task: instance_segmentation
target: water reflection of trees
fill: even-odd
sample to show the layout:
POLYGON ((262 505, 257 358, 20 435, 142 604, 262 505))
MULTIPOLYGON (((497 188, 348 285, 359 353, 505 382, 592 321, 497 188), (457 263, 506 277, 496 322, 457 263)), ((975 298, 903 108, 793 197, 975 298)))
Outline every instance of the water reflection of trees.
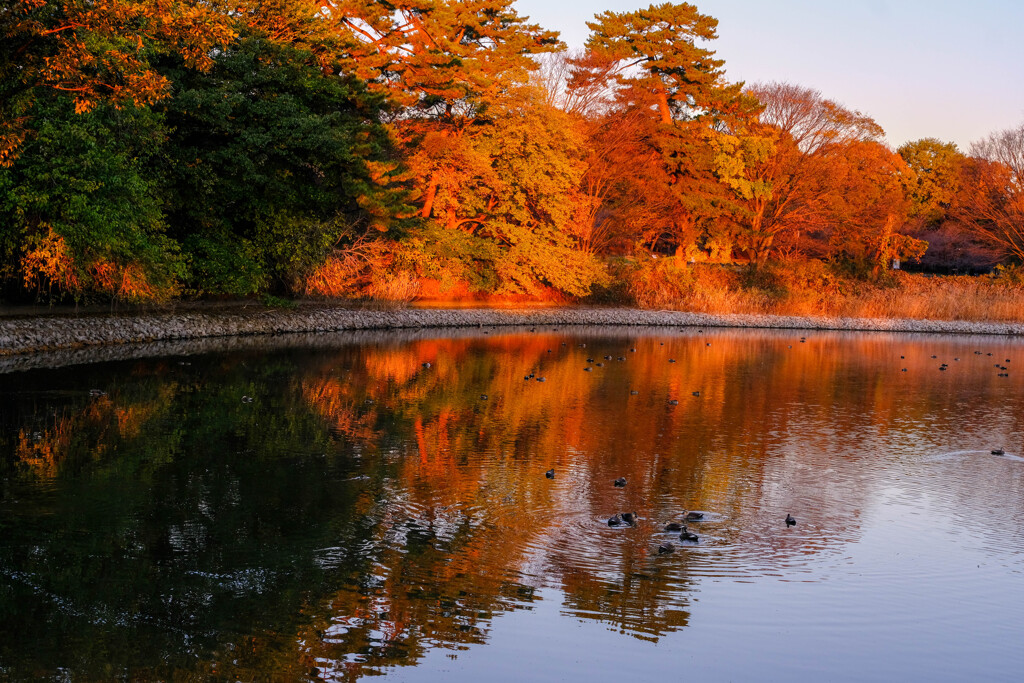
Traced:
MULTIPOLYGON (((801 345, 795 336, 713 335, 588 339, 586 349, 561 336, 541 333, 352 347, 312 354, 291 350, 267 356, 251 353, 196 359, 192 365, 147 361, 126 367, 84 369, 69 388, 63 376, 42 373, 30 395, 5 376, 2 435, 4 487, 0 521, 17 539, 0 548, 0 567, 7 579, 0 597, 6 624, 0 658, 34 672, 65 666, 97 677, 99 664, 140 677, 255 677, 267 669, 298 677, 315 668, 343 680, 417 661, 430 648, 460 649, 485 641, 499 613, 529 607, 538 588, 557 587, 571 616, 601 621, 636 637, 656 639, 687 624, 690 587, 704 575, 786 570, 802 553, 830 553, 858 536, 859 519, 875 487, 872 473, 893 461, 884 451, 966 422, 991 424, 990 405, 970 399, 1001 387, 978 367, 954 377, 931 368, 957 345, 826 336, 801 345), (726 521, 713 531, 722 545, 746 548, 745 553, 653 555, 661 524, 685 509, 712 509, 726 521), (812 538, 774 533, 778 513, 813 509, 818 533, 812 538), (643 521, 633 530, 611 530, 602 521, 619 510, 637 510, 643 521), (881 450, 874 470, 852 461, 881 450), (623 491, 609 485, 619 475, 630 481, 623 491), (103 386, 106 396, 88 396, 90 386, 103 386), (584 373, 588 357, 605 365, 584 373), (37 645, 59 641, 59 652, 37 645), (955 384, 969 375, 971 389, 955 384), (554 466, 554 483, 542 475, 554 466)), ((998 418, 1005 433, 1021 429, 1019 404, 998 418)))

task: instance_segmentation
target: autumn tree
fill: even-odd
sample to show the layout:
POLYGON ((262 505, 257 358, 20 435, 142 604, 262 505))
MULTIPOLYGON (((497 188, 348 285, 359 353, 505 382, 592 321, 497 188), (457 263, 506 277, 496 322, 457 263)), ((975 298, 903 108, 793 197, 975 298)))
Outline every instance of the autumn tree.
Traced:
POLYGON ((970 157, 962 161, 961 168, 959 200, 951 213, 969 234, 994 248, 1002 257, 1009 256, 1019 262, 1024 262, 1024 143, 1024 125, 1017 128, 994 133, 972 145, 970 157))
POLYGON ((966 157, 962 154, 954 143, 944 143, 934 138, 927 138, 907 143, 898 148, 897 152, 915 174, 914 180, 909 189, 913 206, 912 213, 927 223, 936 223, 942 221, 951 207, 956 203, 960 188, 960 178, 966 157))
POLYGON ((971 145, 971 158, 965 166, 963 201, 959 214, 972 231, 1019 262, 1024 262, 1024 125, 995 133, 971 145))
POLYGON ((869 274, 876 277, 889 267, 892 259, 919 259, 926 251, 928 243, 905 234, 905 229, 910 207, 907 187, 914 181, 913 173, 899 156, 879 142, 866 141, 841 144, 828 156, 828 170, 814 179, 816 199, 814 210, 822 220, 816 234, 826 246, 826 256, 850 266, 854 274, 869 274))
POLYGON ((324 12, 353 43, 348 66, 374 90, 385 93, 404 109, 394 123, 412 157, 419 174, 421 217, 432 218, 437 192, 458 187, 464 178, 465 170, 444 161, 448 158, 458 159, 466 138, 493 121, 488 111, 509 89, 525 84, 536 65, 529 55, 561 48, 555 33, 541 29, 516 13, 510 0, 484 0, 476 2, 410 0, 394 3, 382 3, 368 0, 323 3, 324 12))
POLYGON ((729 84, 724 80, 723 61, 698 43, 716 39, 717 19, 699 13, 693 5, 667 3, 632 12, 603 12, 587 25, 592 29, 587 43, 588 55, 578 63, 575 87, 592 87, 595 77, 610 80, 617 86, 617 108, 646 113, 644 140, 661 159, 662 171, 653 186, 674 200, 676 207, 662 214, 655 241, 693 258, 706 256, 714 241, 724 242, 719 249, 727 259, 731 240, 728 233, 742 207, 738 200, 766 192, 766 186, 746 176, 746 167, 768 153, 771 143, 758 129, 756 100, 742 93, 742 84, 729 84))
POLYGON ((977 271, 989 268, 999 260, 1000 255, 997 249, 962 220, 961 207, 973 201, 965 192, 964 179, 972 164, 954 143, 944 143, 934 138, 925 138, 902 145, 897 151, 914 173, 914 179, 908 187, 911 209, 908 233, 929 243, 928 251, 919 263, 922 268, 945 271, 977 271))
POLYGON ((492 105, 493 122, 462 138, 460 148, 445 146, 430 161, 463 168, 463 181, 457 185, 441 184, 433 198, 432 219, 411 243, 418 253, 412 256, 424 272, 443 279, 456 272, 460 279, 480 288, 501 293, 538 293, 541 284, 575 295, 586 294, 591 283, 603 277, 594 260, 582 246, 585 236, 578 234, 575 226, 580 182, 584 171, 584 141, 569 115, 545 103, 542 90, 525 85, 492 105))
POLYGON ((660 174, 660 156, 644 139, 647 116, 636 109, 625 110, 615 106, 616 87, 607 74, 615 66, 606 64, 601 67, 602 73, 591 71, 583 83, 581 71, 584 64, 592 64, 583 50, 544 54, 533 80, 543 90, 545 103, 564 112, 579 136, 584 170, 579 189, 571 198, 576 204, 573 231, 580 249, 592 253, 628 252, 636 238, 625 226, 649 223, 634 213, 642 204, 653 209, 654 198, 628 191, 624 186, 645 173, 641 166, 660 174))
POLYGON ((852 143, 882 140, 885 132, 871 118, 823 97, 820 91, 786 83, 773 82, 749 86, 746 91, 763 105, 760 117, 774 143, 772 153, 749 169, 750 175, 771 190, 753 196, 748 205, 749 210, 742 218, 742 244, 754 262, 762 262, 774 253, 779 253, 779 237, 788 238, 783 248, 793 249, 800 232, 818 228, 825 215, 818 211, 827 183, 819 182, 822 174, 830 173, 828 157, 852 143))
POLYGON ((561 112, 547 104, 529 84, 538 63, 531 56, 562 48, 556 36, 515 13, 511 0, 484 0, 472 3, 446 0, 435 2, 341 2, 324 4, 324 12, 352 39, 351 68, 400 107, 400 113, 391 119, 416 189, 417 214, 425 222, 406 255, 419 269, 443 280, 462 279, 479 288, 508 292, 535 292, 543 284, 580 295, 598 274, 590 258, 580 251, 572 231, 573 198, 580 173, 579 141, 561 112))

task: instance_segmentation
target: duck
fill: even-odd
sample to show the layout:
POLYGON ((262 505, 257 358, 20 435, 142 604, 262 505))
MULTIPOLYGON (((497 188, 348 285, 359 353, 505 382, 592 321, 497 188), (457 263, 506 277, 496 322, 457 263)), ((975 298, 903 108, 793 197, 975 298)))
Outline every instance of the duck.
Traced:
POLYGON ((554 468, 552 468, 545 473, 546 478, 550 479, 554 479, 555 477, 555 472, 554 468))
POLYGON ((678 522, 669 522, 664 526, 664 531, 669 532, 679 532, 686 528, 685 525, 678 522))
POLYGON ((991 454, 994 455, 1000 456, 1005 455, 1005 452, 1003 448, 997 448, 999 449, 995 449, 991 450, 991 454))
POLYGON ((607 522, 609 526, 613 527, 622 525, 623 523, 622 516, 617 513, 610 518, 609 518, 607 522))
POLYGON ((675 547, 671 542, 666 542, 658 546, 657 552, 659 555, 664 554, 672 553, 675 551, 675 547))
POLYGON ((796 525, 796 521, 795 518, 793 518, 791 514, 787 514, 785 521, 786 525, 788 526, 792 526, 796 525))
POLYGON ((699 536, 689 531, 684 525, 679 538, 681 541, 688 542, 699 542, 699 536))
POLYGON ((685 514, 685 520, 689 522, 692 521, 699 521, 703 520, 704 516, 703 512, 690 511, 685 514))
POLYGON ((625 512, 621 514, 621 518, 623 522, 631 526, 635 525, 637 521, 637 516, 635 512, 625 512))
POLYGON ((620 477, 615 479, 613 483, 615 487, 626 487, 627 482, 625 477, 620 477))

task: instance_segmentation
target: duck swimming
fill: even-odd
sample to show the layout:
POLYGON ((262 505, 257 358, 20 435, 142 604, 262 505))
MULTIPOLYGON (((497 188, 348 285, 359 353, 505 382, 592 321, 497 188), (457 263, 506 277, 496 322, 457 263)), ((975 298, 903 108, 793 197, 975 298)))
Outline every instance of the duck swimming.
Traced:
POLYGON ((1005 451, 1001 448, 991 450, 991 454, 994 455, 1000 456, 1005 455, 1005 451))
POLYGON ((796 521, 795 518, 793 518, 791 514, 787 514, 785 521, 786 525, 788 526, 792 526, 796 525, 796 521))
POLYGON ((553 479, 555 478, 555 472, 554 468, 552 468, 545 473, 546 478, 553 479))
POLYGON ((607 520, 608 525, 612 527, 620 526, 623 524, 623 520, 621 514, 617 513, 607 520))
POLYGON ((685 518, 686 521, 699 521, 704 519, 704 513, 692 511, 686 513, 685 518))
POLYGON ((621 518, 623 522, 631 526, 635 525, 637 520, 637 516, 635 512, 625 512, 621 514, 621 518))
POLYGON ((663 531, 672 532, 677 532, 682 531, 686 526, 678 522, 671 522, 666 524, 663 531))
POLYGON ((672 543, 666 543, 658 545, 657 553, 660 555, 674 552, 675 548, 672 543))
POLYGON ((615 487, 626 487, 627 482, 625 477, 620 477, 615 479, 613 483, 615 487))
POLYGON ((679 537, 681 541, 688 542, 699 542, 699 536, 691 532, 684 526, 681 533, 679 537))

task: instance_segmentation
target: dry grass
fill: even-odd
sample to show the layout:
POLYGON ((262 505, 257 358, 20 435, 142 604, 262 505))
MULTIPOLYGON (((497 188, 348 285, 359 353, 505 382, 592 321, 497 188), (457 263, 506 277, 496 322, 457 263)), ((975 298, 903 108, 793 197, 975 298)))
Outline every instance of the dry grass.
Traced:
POLYGON ((1000 284, 987 278, 960 276, 926 278, 922 276, 902 275, 897 286, 889 288, 870 288, 841 300, 836 313, 841 316, 880 318, 909 318, 918 319, 1017 322, 1024 321, 1024 287, 1000 284))
POLYGON ((632 265, 617 274, 626 281, 626 291, 637 306, 650 309, 674 309, 721 314, 736 313, 810 316, 819 315, 849 317, 1015 322, 1024 322, 1024 284, 1011 278, 957 276, 931 277, 918 274, 894 273, 883 283, 874 283, 837 274, 818 261, 768 264, 756 270, 728 266, 678 265, 671 258, 632 265))
POLYGON ((405 270, 391 273, 385 273, 381 272, 375 273, 370 284, 367 288, 366 292, 373 301, 389 306, 403 306, 415 299, 420 290, 420 282, 415 276, 405 270))
POLYGON ((417 297, 420 290, 419 280, 410 272, 395 268, 392 244, 381 240, 362 239, 343 249, 339 249, 329 256, 321 266, 309 275, 305 283, 305 295, 310 296, 350 299, 369 299, 372 303, 385 307, 404 306, 417 297))

